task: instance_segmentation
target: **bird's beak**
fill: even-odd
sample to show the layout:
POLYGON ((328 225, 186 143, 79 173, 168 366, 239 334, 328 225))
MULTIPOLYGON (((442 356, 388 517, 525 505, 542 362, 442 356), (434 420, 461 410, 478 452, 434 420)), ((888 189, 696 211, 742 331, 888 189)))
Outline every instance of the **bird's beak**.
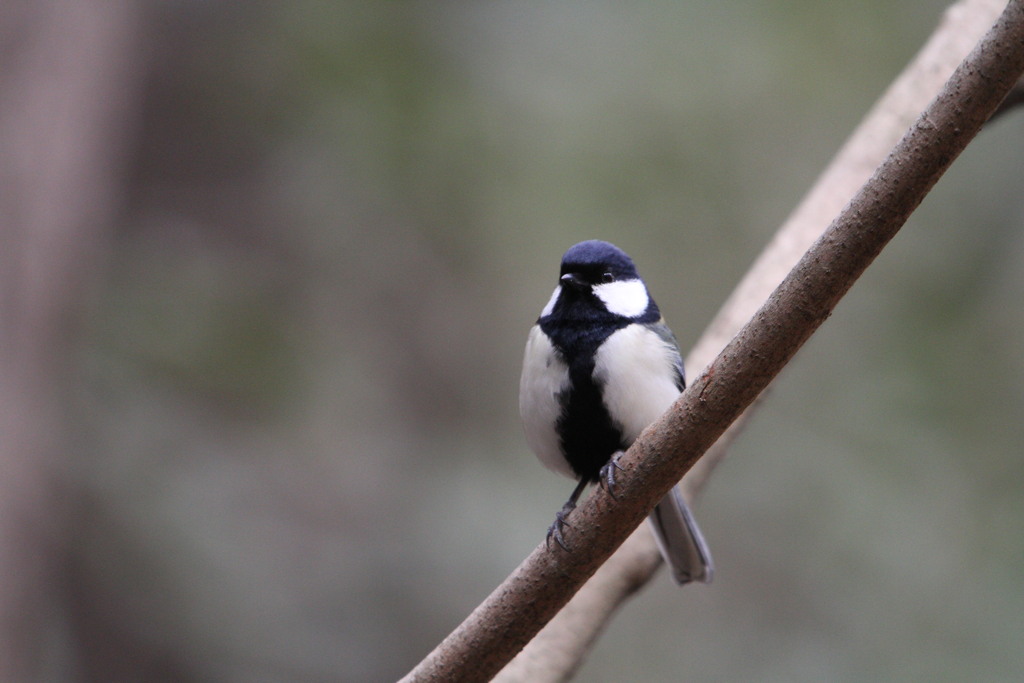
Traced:
POLYGON ((562 285, 578 289, 580 289, 586 286, 586 282, 576 273, 566 273, 559 278, 562 285))

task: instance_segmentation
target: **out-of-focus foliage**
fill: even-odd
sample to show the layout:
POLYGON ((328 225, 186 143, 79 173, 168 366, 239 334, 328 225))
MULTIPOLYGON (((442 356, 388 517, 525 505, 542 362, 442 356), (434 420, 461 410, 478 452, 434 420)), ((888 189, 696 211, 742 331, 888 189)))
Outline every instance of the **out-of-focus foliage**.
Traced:
MULTIPOLYGON (((524 335, 551 291, 563 249, 591 236, 614 241, 634 256, 684 348, 695 340, 744 270, 858 120, 932 30, 943 2, 393 2, 152 3, 146 89, 128 186, 128 201, 92 308, 82 376, 78 472, 90 503, 78 534, 85 624, 140 652, 174 680, 382 681, 398 677, 424 655, 533 548, 572 485, 537 464, 520 436, 515 398, 524 335)), ((983 133, 776 385, 757 418, 713 479, 698 512, 720 568, 713 586, 678 589, 664 576, 619 615, 580 675, 580 680, 1009 680, 1024 677, 1024 491, 1024 420, 1024 193, 1024 117, 1015 112, 983 133)))

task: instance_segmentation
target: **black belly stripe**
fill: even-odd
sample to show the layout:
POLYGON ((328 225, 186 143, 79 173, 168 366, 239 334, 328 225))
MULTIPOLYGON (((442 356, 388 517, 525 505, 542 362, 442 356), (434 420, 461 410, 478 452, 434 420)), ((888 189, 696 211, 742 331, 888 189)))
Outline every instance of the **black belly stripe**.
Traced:
POLYGON ((588 368, 582 366, 581 371, 574 379, 567 396, 561 397, 565 410, 557 426, 563 453, 575 473, 581 478, 596 481, 600 470, 615 452, 624 448, 621 432, 614 425, 601 397, 600 387, 592 380, 593 364, 588 368))
POLYGON ((563 455, 578 477, 596 482, 600 470, 609 460, 614 453, 627 447, 620 431, 613 422, 603 402, 601 387, 593 378, 596 350, 611 334, 628 324, 596 326, 592 324, 584 326, 546 325, 541 321, 541 328, 549 337, 568 366, 571 386, 559 396, 562 413, 556 425, 563 455))

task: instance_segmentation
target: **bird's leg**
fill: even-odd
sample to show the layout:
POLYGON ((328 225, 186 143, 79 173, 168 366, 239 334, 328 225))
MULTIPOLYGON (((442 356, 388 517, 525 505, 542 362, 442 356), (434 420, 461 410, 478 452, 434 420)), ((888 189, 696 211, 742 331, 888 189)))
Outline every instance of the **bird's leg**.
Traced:
POLYGON ((615 485, 616 487, 615 476, 616 470, 622 469, 618 462, 624 451, 617 451, 599 471, 599 483, 609 494, 613 498, 618 498, 615 494, 615 485))
POLYGON ((568 552, 570 549, 565 542, 562 535, 562 528, 566 526, 572 527, 566 520, 570 513, 575 509, 577 501, 588 483, 587 478, 582 478, 575 488, 567 501, 556 515, 555 520, 548 529, 546 539, 546 547, 550 548, 550 541, 553 537, 557 543, 564 550, 568 552))

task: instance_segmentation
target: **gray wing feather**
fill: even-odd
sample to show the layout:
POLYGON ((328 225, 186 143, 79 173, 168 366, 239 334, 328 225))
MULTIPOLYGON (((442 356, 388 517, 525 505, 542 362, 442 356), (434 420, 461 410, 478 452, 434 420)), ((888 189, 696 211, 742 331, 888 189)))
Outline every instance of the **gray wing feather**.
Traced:
POLYGON ((670 328, 665 324, 663 320, 659 320, 658 322, 647 325, 649 329, 657 334, 674 352, 674 364, 676 372, 676 386, 681 392, 685 387, 685 373, 682 359, 677 342, 670 328))
MULTIPOLYGON (((678 487, 674 487, 658 504, 649 517, 658 546, 676 581, 680 584, 696 581, 710 583, 714 574, 713 561, 704 537, 678 487)), ((648 325, 674 352, 674 364, 676 372, 676 385, 681 392, 685 387, 685 375, 682 358, 675 337, 663 320, 648 325)))

